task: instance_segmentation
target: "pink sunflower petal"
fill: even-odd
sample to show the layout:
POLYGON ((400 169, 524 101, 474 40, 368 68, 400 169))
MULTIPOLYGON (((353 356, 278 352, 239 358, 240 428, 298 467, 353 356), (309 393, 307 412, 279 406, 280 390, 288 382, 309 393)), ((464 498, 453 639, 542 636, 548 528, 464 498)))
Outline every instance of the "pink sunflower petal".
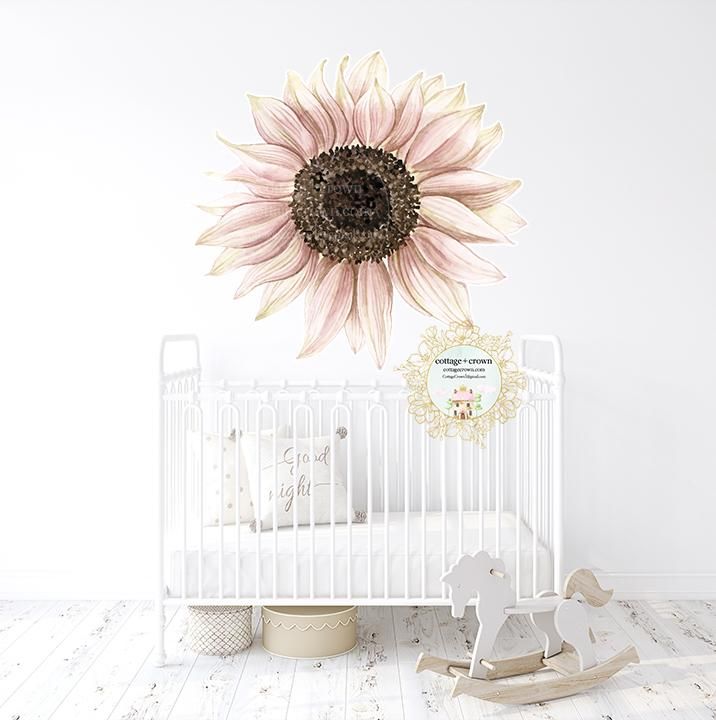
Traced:
POLYGON ((358 310, 361 326, 368 340, 370 350, 377 367, 381 368, 384 363, 391 330, 392 314, 392 284, 386 265, 382 262, 364 262, 360 264, 357 277, 357 298, 358 310))
POLYGON ((429 102, 424 102, 421 115, 412 133, 403 138, 400 146, 396 147, 396 152, 400 158, 404 158, 411 145, 412 141, 425 126, 441 115, 461 109, 465 106, 467 100, 463 85, 437 91, 431 98, 429 102))
POLYGON ((313 297, 315 293, 328 273, 335 266, 336 261, 316 253, 319 257, 314 278, 314 282, 307 288, 306 293, 305 315, 306 322, 308 322, 308 315, 311 305, 313 297))
POLYGON ((303 160, 295 153, 287 148, 280 145, 268 144, 238 145, 230 142, 217 134, 218 139, 235 153, 242 161, 243 165, 247 167, 258 176, 270 181, 285 182, 292 181, 296 174, 304 165, 303 160))
POLYGON ((271 184, 257 180, 251 182, 249 179, 242 181, 250 192, 259 198, 265 199, 276 200, 281 199, 289 201, 294 191, 294 184, 278 184, 280 183, 271 184))
POLYGON ((281 199, 288 200, 292 195, 294 188, 294 182, 278 182, 264 179, 258 176, 247 167, 239 166, 228 173, 224 178, 225 180, 239 182, 245 185, 252 195, 265 199, 281 199))
POLYGON ((297 230, 283 251, 258 264, 252 266, 247 272, 235 295, 237 299, 244 296, 259 285, 266 283, 285 279, 298 273, 306 264, 314 251, 304 241, 300 234, 297 230))
POLYGON ((467 242, 497 243, 514 244, 508 237, 494 228, 459 201, 449 197, 439 196, 425 196, 421 198, 420 215, 426 224, 458 239, 467 242))
POLYGON ((381 53, 377 51, 361 59, 355 66, 349 75, 347 84, 350 92, 355 102, 356 102, 375 85, 376 81, 383 87, 387 86, 388 75, 387 66, 383 58, 381 53))
POLYGON ((476 144, 473 150, 465 160, 465 164, 475 167, 481 165, 491 154, 500 143, 503 136, 503 130, 500 123, 496 123, 482 130, 481 130, 478 136, 476 144))
POLYGON ((424 95, 427 101, 436 93, 444 89, 445 85, 445 79, 443 74, 439 74, 426 79, 422 84, 422 89, 424 95))
POLYGON ((373 87, 360 98, 356 103, 353 116, 355 132, 362 144, 378 148, 390 133, 393 127, 395 119, 395 108, 392 98, 389 93, 380 86, 376 80, 373 87))
POLYGON ((290 219, 290 208, 287 202, 261 200, 250 202, 246 202, 234 208, 225 214, 214 226, 203 233, 196 242, 200 245, 219 245, 227 247, 247 247, 264 241, 280 230, 290 219))
POLYGON ((360 320, 358 310, 358 304, 356 294, 356 284, 354 281, 353 296, 351 309, 345 323, 345 331, 350 347, 355 354, 362 348, 365 339, 360 320))
POLYGON ((423 107, 423 97, 421 85, 422 72, 418 74, 394 90, 393 95, 396 111, 396 117, 393 129, 385 144, 387 150, 399 148, 413 136, 417 128, 421 118, 423 107))
POLYGON ((452 112, 464 108, 467 102, 467 98, 465 84, 462 84, 444 89, 437 92, 425 103, 425 112, 434 115, 446 112, 452 112))
POLYGON ((454 281, 430 267, 420 254, 411 240, 409 240, 388 258, 388 266, 394 285, 406 302, 419 311, 447 323, 454 322, 471 323, 469 304, 469 296, 465 285, 454 281))
POLYGON ((249 265, 261 263, 278 255, 286 249, 296 233, 292 223, 287 223, 278 232, 264 242, 254 246, 235 248, 225 248, 216 260, 209 274, 218 275, 249 265))
POLYGON ((497 267, 488 261, 478 256, 467 246, 450 236, 432 228, 420 226, 411 234, 411 239, 422 256, 431 266, 452 280, 473 284, 489 284, 501 281, 505 276, 497 267))
POLYGON ((345 79, 345 70, 349 61, 348 55, 343 57, 337 71, 336 81, 335 100, 341 109, 348 124, 348 129, 346 138, 344 144, 349 144, 353 141, 355 134, 353 124, 353 115, 355 104, 345 79))
POLYGON ((261 97, 248 95, 258 132, 267 143, 283 146, 291 150, 306 161, 317 154, 317 146, 313 136, 290 107, 280 100, 269 97, 261 97))
POLYGON ((469 154, 473 150, 480 131, 480 123, 484 106, 443 114, 429 123, 417 133, 406 155, 406 163, 412 171, 423 171, 459 165, 469 154))
POLYGON ((330 117, 319 100, 295 72, 289 71, 284 92, 284 100, 294 111, 305 126, 309 128, 314 137, 319 153, 334 146, 335 132, 334 127, 330 117))
POLYGON ((472 210, 477 210, 497 204, 511 195, 521 186, 521 180, 509 179, 500 177, 476 170, 459 169, 440 173, 431 176, 419 182, 419 188, 421 195, 440 195, 456 198, 472 210))
POLYGON ((476 213, 484 220, 499 231, 507 235, 517 232, 527 224, 525 220, 509 206, 505 204, 498 204, 491 207, 480 209, 476 213))
POLYGON ((349 263, 341 262, 334 264, 320 281, 316 281, 314 291, 306 299, 306 317, 305 340, 298 357, 302 358, 315 354, 324 348, 336 335, 344 325, 351 309, 353 293, 354 271, 349 263))
POLYGON ((302 294, 310 285, 314 281, 319 260, 319 254, 314 252, 310 256, 305 266, 294 275, 285 279, 267 283, 264 288, 258 312, 255 319, 260 320, 265 318, 285 307, 302 294))
POLYGON ((210 214, 222 216, 232 209, 241 204, 248 202, 255 202, 260 199, 249 193, 231 193, 212 201, 208 201, 197 205, 198 208, 210 214))
POLYGON ((326 86, 323 73, 325 62, 323 60, 312 74, 309 80, 311 89, 314 94, 322 104, 332 123, 334 130, 334 144, 337 146, 344 146, 348 141, 350 124, 346 118, 341 107, 326 86))

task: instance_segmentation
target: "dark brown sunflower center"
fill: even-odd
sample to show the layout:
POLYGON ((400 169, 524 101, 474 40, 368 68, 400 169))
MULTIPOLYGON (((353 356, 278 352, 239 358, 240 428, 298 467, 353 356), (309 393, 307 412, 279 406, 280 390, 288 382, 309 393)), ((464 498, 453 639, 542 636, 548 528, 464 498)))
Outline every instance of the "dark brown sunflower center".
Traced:
POLYGON ((349 228, 355 230, 379 228, 390 221, 390 194, 381 177, 362 169, 358 169, 337 175, 323 190, 322 204, 325 217, 330 218, 334 226, 339 229, 349 228))
POLYGON ((291 206, 294 222, 308 245, 321 254, 336 260, 345 260, 355 263, 381 260, 396 251, 406 240, 417 224, 419 204, 419 193, 413 178, 400 159, 383 150, 362 146, 334 148, 315 157, 296 174, 291 206))

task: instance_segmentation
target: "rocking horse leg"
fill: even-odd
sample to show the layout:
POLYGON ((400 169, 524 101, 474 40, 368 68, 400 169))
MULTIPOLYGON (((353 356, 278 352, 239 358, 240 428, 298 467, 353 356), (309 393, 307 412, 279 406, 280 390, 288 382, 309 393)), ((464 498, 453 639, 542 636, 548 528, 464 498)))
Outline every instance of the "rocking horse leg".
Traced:
MULTIPOLYGON (((554 611, 539 613, 530 613, 530 620, 537 630, 537 634, 544 650, 544 657, 549 658, 561 652, 562 650, 562 639, 555 626, 554 619, 554 611)), ((556 593, 549 591, 544 591, 535 596, 538 597, 556 596, 556 593)))
POLYGON ((504 608, 500 608, 499 612, 488 613, 488 617, 484 617, 478 612, 479 629, 476 639, 469 671, 469 676, 473 678, 487 679, 488 668, 481 663, 482 660, 487 660, 493 649, 496 638, 507 617, 504 613, 504 608))
POLYGON ((593 667, 598 664, 590 636, 587 611, 577 599, 569 599, 561 602, 554 614, 555 625, 562 639, 573 647, 578 657, 580 671, 593 667))

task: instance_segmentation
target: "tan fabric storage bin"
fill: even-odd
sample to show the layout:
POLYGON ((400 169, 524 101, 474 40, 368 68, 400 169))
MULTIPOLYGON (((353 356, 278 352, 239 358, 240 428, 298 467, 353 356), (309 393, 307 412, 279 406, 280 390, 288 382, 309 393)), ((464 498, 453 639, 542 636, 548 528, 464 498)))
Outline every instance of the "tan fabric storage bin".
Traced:
POLYGON ((253 636, 252 627, 252 606, 188 606, 188 644, 191 649, 200 654, 208 655, 227 656, 237 654, 251 645, 253 636))
POLYGON ((315 659, 332 657, 346 653, 356 646, 356 630, 357 606, 340 606, 324 607, 296 606, 278 607, 262 607, 262 636, 264 648, 271 654, 294 659, 315 659))

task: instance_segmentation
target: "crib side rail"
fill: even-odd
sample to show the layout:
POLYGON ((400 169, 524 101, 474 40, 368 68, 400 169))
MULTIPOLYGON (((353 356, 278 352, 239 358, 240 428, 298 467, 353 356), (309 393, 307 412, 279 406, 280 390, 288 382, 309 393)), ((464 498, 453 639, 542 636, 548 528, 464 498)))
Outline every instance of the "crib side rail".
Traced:
MULTIPOLYGON (((166 543, 170 519, 177 510, 180 487, 179 481, 183 465, 179 430, 184 409, 199 392, 201 373, 200 350, 198 336, 191 334, 164 335, 160 343, 159 357, 158 430, 159 449, 158 456, 157 508, 158 539, 157 552, 157 580, 156 595, 158 614, 159 646, 155 652, 161 665, 164 657, 163 638, 164 618, 163 607, 167 594, 166 571, 167 547, 166 543)), ((186 507, 186 498, 182 497, 182 504, 186 507)))

